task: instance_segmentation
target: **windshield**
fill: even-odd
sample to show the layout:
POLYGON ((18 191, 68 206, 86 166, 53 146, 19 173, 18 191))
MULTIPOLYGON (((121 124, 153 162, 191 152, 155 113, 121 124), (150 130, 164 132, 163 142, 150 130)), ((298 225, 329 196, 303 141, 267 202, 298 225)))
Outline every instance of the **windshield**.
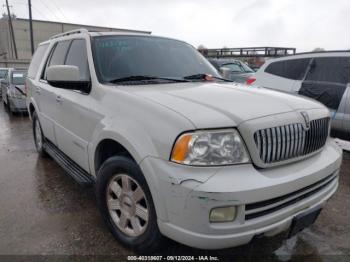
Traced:
POLYGON ((245 64, 243 63, 227 63, 222 65, 221 68, 228 68, 232 71, 234 72, 247 73, 253 73, 254 71, 245 64))
POLYGON ((183 42, 159 37, 137 36, 99 36, 93 38, 93 49, 96 71, 101 82, 110 82, 117 79, 133 76, 154 76, 168 78, 182 78, 186 76, 198 74, 209 74, 219 78, 219 76, 216 70, 197 50, 190 45, 183 42))
POLYGON ((25 81, 25 72, 15 71, 12 74, 12 84, 17 85, 24 85, 25 81))
POLYGON ((4 79, 6 77, 7 73, 7 69, 0 69, 0 79, 4 79))

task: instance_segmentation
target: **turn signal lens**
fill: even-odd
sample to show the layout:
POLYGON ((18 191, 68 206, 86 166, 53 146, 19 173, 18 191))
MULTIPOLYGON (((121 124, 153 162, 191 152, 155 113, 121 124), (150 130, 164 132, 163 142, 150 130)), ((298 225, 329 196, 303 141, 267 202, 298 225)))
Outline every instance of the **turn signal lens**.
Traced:
POLYGON ((184 134, 186 135, 182 135, 177 141, 175 145, 173 150, 171 159, 176 162, 182 162, 186 159, 189 148, 189 144, 192 138, 192 135, 188 134, 184 134))

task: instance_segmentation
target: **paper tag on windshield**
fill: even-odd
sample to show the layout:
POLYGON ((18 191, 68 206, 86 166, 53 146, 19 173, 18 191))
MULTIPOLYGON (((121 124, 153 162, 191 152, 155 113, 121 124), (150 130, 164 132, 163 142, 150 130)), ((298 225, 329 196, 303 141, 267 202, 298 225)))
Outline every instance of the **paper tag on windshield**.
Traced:
POLYGON ((19 73, 15 73, 14 72, 13 77, 18 78, 18 77, 22 78, 23 76, 23 74, 19 73))

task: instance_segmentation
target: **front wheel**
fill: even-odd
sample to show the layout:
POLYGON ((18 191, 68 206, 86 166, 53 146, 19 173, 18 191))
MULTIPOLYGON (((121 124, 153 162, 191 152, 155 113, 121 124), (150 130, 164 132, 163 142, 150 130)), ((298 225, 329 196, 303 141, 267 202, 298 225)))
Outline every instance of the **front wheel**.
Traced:
POLYGON ((152 198, 147 184, 142 172, 136 163, 127 157, 119 156, 108 158, 99 170, 96 185, 96 192, 98 205, 103 218, 113 235, 124 245, 141 253, 151 253, 159 249, 164 239, 159 230, 157 223, 157 218, 152 198))

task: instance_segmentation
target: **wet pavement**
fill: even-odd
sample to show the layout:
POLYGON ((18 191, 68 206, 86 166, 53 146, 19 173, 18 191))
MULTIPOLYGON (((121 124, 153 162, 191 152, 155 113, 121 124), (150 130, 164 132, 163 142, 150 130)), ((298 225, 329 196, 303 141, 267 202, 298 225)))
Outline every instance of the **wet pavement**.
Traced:
MULTIPOLYGON (((31 124, 28 116, 22 115, 9 116, 1 104, 0 109, 0 255, 103 255, 116 261, 125 260, 127 255, 135 255, 132 251, 124 248, 114 239, 105 226, 97 210, 93 189, 84 189, 80 187, 50 158, 40 159, 36 153, 33 142, 31 124)), ((250 244, 241 247, 216 251, 206 251, 193 249, 170 241, 160 255, 208 255, 217 256, 223 260, 256 260, 256 258, 279 261, 295 260, 312 261, 350 261, 350 154, 345 152, 340 178, 340 185, 338 191, 327 204, 317 221, 311 228, 288 240, 284 240, 285 234, 270 238, 257 239, 250 244)))

